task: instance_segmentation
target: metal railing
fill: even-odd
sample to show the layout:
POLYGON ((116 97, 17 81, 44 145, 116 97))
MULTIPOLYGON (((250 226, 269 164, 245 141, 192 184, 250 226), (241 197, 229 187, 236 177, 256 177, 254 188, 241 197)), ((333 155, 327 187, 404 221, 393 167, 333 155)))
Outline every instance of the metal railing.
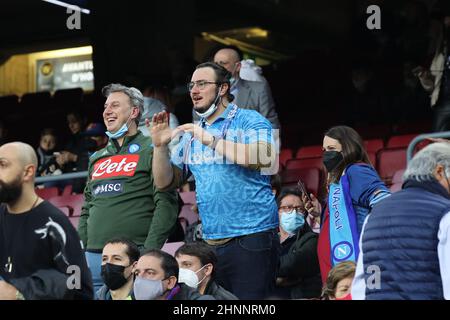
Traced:
POLYGON ((450 131, 445 131, 447 132, 428 133, 422 134, 414 138, 409 145, 407 149, 407 162, 408 162, 412 159, 414 150, 417 144, 424 140, 428 139, 429 138, 450 138, 450 131))
POLYGON ((55 175, 38 177, 35 179, 35 183, 38 184, 42 183, 49 182, 59 181, 72 179, 87 178, 88 174, 88 171, 81 171, 83 172, 65 173, 67 174, 55 175))

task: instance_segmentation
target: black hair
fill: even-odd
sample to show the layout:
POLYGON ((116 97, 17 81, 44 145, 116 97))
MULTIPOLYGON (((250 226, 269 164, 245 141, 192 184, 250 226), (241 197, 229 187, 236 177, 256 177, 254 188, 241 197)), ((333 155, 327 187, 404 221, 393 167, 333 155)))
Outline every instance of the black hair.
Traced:
POLYGON ((56 135, 55 130, 52 128, 45 128, 41 131, 40 135, 41 139, 43 136, 50 135, 51 135, 55 137, 55 139, 57 138, 56 135))
POLYGON ((212 264, 213 268, 212 275, 211 273, 211 278, 213 278, 215 274, 217 262, 218 262, 217 257, 215 253, 207 244, 200 242, 194 242, 190 243, 187 243, 180 247, 175 253, 175 257, 181 255, 185 255, 194 256, 198 258, 203 266, 207 264, 212 264))
POLYGON ((347 126, 336 126, 329 129, 324 135, 327 136, 338 141, 342 146, 342 152, 343 160, 333 172, 330 172, 330 182, 338 182, 343 171, 349 164, 361 162, 371 165, 368 155, 365 149, 363 140, 361 137, 354 129, 347 126))
POLYGON ((292 188, 283 188, 280 193, 277 199, 277 203, 278 207, 280 207, 281 201, 287 196, 291 195, 296 196, 300 198, 300 200, 302 200, 302 196, 300 192, 296 189, 292 188))
POLYGON ((172 276, 176 277, 178 280, 179 268, 178 264, 175 258, 171 255, 161 250, 157 249, 151 249, 143 253, 141 257, 146 256, 152 256, 157 258, 160 259, 161 263, 161 268, 162 268, 164 272, 164 276, 166 279, 172 276))
POLYGON ((140 252, 137 245, 132 241, 126 238, 122 237, 117 237, 119 238, 114 238, 106 242, 105 246, 108 244, 123 244, 127 247, 126 248, 125 252, 129 259, 130 264, 132 264, 137 261, 138 261, 140 256, 140 252))
POLYGON ((218 47, 215 52, 216 53, 221 50, 224 49, 228 49, 232 50, 236 52, 239 58, 239 61, 242 61, 244 56, 243 51, 236 46, 234 45, 223 45, 218 47))
POLYGON ((278 174, 276 174, 271 176, 271 181, 270 181, 272 189, 275 189, 275 197, 278 197, 282 188, 282 180, 280 175, 278 174))

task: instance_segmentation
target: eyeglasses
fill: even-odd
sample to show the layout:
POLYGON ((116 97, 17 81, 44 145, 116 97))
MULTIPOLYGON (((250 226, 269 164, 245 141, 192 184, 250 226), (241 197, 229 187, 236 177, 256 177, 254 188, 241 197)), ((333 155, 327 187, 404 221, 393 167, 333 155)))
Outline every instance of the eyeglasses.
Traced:
POLYGON ((198 80, 200 81, 191 82, 187 84, 187 87, 189 91, 193 91, 192 90, 196 84, 199 90, 204 90, 207 84, 218 84, 218 82, 207 81, 203 80, 198 80))
POLYGON ((290 212, 293 210, 295 210, 296 213, 305 215, 306 212, 304 207, 302 206, 280 206, 279 209, 280 212, 285 212, 283 213, 290 212))

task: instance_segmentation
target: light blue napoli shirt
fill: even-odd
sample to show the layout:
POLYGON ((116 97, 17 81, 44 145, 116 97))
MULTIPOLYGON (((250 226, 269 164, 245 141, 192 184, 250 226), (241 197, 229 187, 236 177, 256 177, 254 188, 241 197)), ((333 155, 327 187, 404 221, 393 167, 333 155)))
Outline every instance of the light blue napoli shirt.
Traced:
MULTIPOLYGON (((172 163, 184 171, 192 173, 196 181, 197 203, 202 223, 203 239, 220 239, 251 234, 272 229, 278 227, 278 217, 276 201, 270 183, 270 176, 261 174, 260 170, 252 170, 230 162, 210 148, 201 144, 197 139, 192 140, 191 134, 184 134, 180 142, 172 153, 171 159, 172 163)), ((226 139, 235 142, 249 144, 258 141, 263 141, 274 144, 271 123, 256 111, 238 108, 236 114, 230 123, 226 135, 226 139)), ((233 108, 234 104, 229 104, 227 108, 210 126, 202 120, 200 124, 204 129, 214 135, 219 136, 229 113, 233 108)))

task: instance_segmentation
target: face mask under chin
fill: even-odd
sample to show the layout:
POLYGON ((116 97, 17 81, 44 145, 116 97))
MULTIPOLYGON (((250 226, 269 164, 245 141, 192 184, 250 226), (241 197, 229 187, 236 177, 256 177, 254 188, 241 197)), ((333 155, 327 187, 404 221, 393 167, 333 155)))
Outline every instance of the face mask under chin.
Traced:
POLYGON ((218 108, 218 104, 220 101, 220 91, 221 87, 219 87, 219 89, 217 92, 215 100, 214 99, 213 104, 204 111, 199 109, 195 110, 196 114, 201 118, 207 118, 213 114, 217 109, 218 108))

